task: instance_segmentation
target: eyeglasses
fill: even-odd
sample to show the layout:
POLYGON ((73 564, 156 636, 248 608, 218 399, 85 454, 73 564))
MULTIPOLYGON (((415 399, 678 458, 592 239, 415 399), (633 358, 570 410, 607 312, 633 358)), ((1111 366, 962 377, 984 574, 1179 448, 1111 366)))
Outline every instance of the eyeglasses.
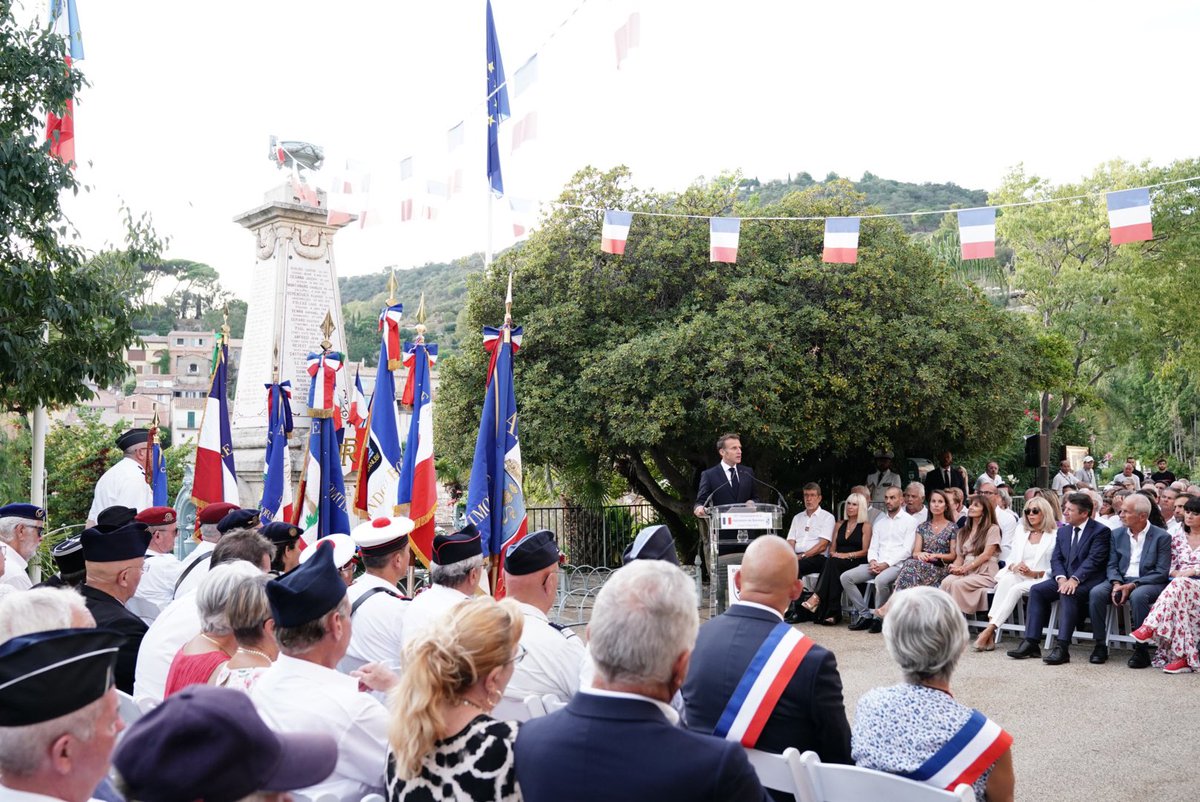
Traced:
POLYGON ((38 526, 38 525, 23 524, 21 525, 27 529, 31 529, 37 532, 40 538, 45 530, 45 525, 38 526))
POLYGON ((521 662, 527 654, 527 649, 522 645, 518 643, 516 654, 507 662, 515 665, 521 662))

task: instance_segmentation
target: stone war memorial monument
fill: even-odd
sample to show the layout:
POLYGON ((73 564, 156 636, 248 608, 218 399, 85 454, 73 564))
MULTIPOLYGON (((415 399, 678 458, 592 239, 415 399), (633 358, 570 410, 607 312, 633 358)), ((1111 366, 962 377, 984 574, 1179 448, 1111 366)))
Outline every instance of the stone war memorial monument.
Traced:
MULTIPOLYGON (((244 505, 255 505, 261 497, 268 417, 266 386, 276 378, 290 382, 294 430, 288 446, 293 482, 300 469, 309 431, 307 355, 318 350, 322 337, 321 325, 328 313, 335 327, 329 337, 334 351, 345 352, 345 338, 333 243, 335 233, 354 218, 329 223, 324 194, 287 182, 267 192, 263 204, 233 218, 254 235, 255 258, 242 353, 232 414, 231 430, 240 495, 244 505)), ((348 398, 346 372, 340 371, 337 378, 336 401, 341 407, 348 398)))

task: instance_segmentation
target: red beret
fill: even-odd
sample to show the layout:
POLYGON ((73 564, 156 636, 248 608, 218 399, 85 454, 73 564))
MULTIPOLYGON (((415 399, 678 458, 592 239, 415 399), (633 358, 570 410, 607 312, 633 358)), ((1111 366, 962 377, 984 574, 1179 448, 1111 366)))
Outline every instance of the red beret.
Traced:
POLYGON ((229 512, 239 509, 238 505, 226 502, 218 502, 209 504, 200 511, 198 516, 198 520, 201 525, 216 524, 220 522, 229 512))
POLYGON ((177 518, 176 512, 172 507, 164 506, 157 506, 144 509, 136 515, 135 520, 152 527, 168 525, 176 522, 177 518))

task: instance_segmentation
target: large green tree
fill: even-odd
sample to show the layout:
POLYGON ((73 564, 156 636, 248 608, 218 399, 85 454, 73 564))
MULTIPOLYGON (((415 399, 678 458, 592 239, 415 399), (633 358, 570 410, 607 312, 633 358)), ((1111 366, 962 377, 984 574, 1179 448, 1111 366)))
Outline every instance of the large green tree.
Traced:
POLYGON ((857 265, 822 265, 822 221, 743 222, 737 265, 709 262, 707 216, 720 215, 818 217, 862 213, 863 197, 842 181, 795 193, 764 209, 747 209, 735 203, 736 180, 724 177, 677 194, 653 194, 630 187, 623 167, 607 173, 586 168, 573 179, 554 211, 524 247, 502 255, 491 272, 470 281, 463 354, 443 362, 437 417, 439 452, 464 469, 470 465, 488 355, 480 347, 479 326, 501 322, 506 274, 514 272, 514 315, 527 334, 516 364, 523 455, 528 463, 558 466, 569 489, 604 484, 616 473, 656 506, 680 533, 689 528, 698 471, 716 460, 714 441, 723 430, 741 431, 749 462, 771 483, 793 491, 801 478, 877 446, 930 454, 931 444, 983 447, 1006 439, 1022 416, 1032 336, 1020 320, 1000 311, 937 264, 891 220, 864 220, 857 265), (637 216, 624 257, 608 256, 598 250, 603 213, 573 206, 687 214, 696 218, 637 216))
POLYGON ((13 17, 11 3, 0 0, 0 137, 2 152, 0 175, 0 305, 0 407, 26 412, 40 403, 50 406, 69 404, 91 396, 88 379, 102 386, 119 383, 127 372, 122 350, 134 340, 127 294, 118 273, 85 258, 62 217, 59 194, 79 190, 71 168, 48 155, 49 144, 44 138, 46 109, 62 114, 66 103, 84 84, 79 71, 64 69, 65 40, 36 26, 22 27, 13 17))

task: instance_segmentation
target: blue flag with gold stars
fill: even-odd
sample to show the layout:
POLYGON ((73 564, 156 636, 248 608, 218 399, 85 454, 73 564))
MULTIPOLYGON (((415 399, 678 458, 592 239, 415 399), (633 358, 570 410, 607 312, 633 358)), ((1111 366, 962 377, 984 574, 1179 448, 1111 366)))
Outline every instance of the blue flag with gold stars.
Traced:
POLYGON ((508 93, 491 4, 488 0, 486 7, 487 93, 488 125, 487 168, 488 179, 493 192, 502 197, 504 191, 498 143, 499 124, 510 116, 508 93))

